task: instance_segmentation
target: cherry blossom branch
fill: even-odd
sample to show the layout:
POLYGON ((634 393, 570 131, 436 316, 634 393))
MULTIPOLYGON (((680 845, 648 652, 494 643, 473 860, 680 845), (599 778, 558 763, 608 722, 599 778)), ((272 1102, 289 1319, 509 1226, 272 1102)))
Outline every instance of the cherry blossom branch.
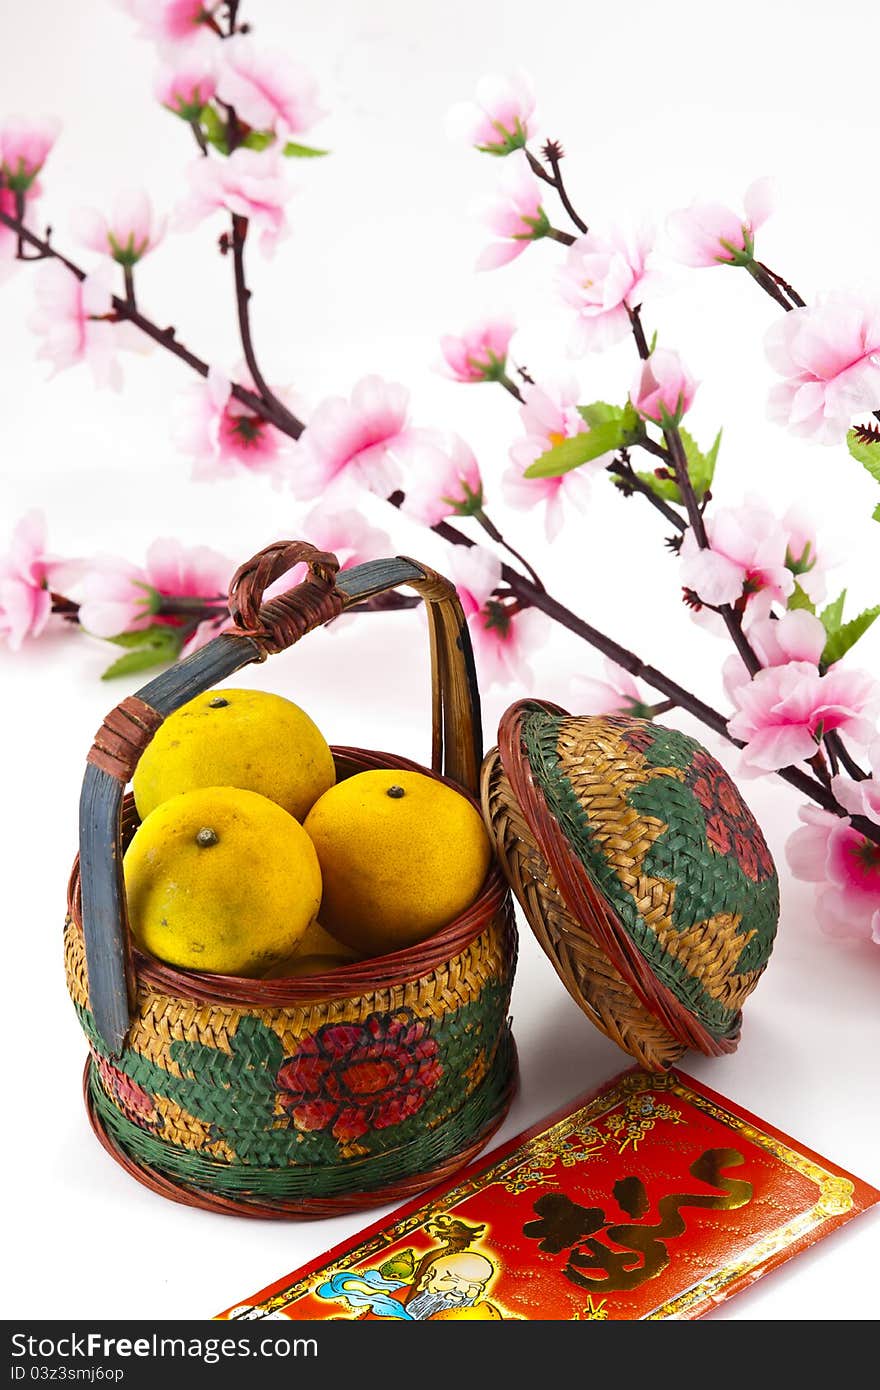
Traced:
POLYGON ((244 249, 248 231, 248 219, 240 216, 232 216, 232 250, 239 331, 246 363, 262 400, 271 408, 276 426, 296 440, 303 432, 304 426, 288 409, 269 387, 258 364, 252 338, 249 306, 252 293, 246 283, 244 260, 244 249))
MULTIPOLYGON (((673 475, 687 513, 691 529, 701 549, 710 549, 702 510, 691 481, 685 448, 677 423, 666 415, 662 427, 672 466, 673 475)), ((762 670, 762 665, 743 631, 741 615, 729 604, 719 606, 718 611, 739 654, 751 676, 762 670)), ((641 320, 640 306, 627 310, 640 360, 647 361, 651 353, 641 320)))
MULTIPOLYGON (((500 576, 522 607, 534 607, 583 640, 635 677, 644 681, 738 749, 745 745, 730 734, 725 716, 659 670, 575 614, 558 600, 503 561, 500 576)), ((826 785, 800 767, 790 766, 778 770, 777 775, 830 813, 844 818, 847 814, 826 785)), ((453 545, 473 547, 476 543, 447 521, 441 521, 430 529, 453 545)), ((860 816, 850 816, 852 825, 872 843, 880 845, 880 826, 860 816)), ((401 505, 403 494, 399 492, 386 499, 397 507, 401 505)))
POLYGON ((495 542, 507 550, 509 554, 519 561, 527 571, 534 584, 543 592, 545 587, 533 566, 527 561, 523 555, 507 542, 503 535, 481 507, 474 515, 479 524, 495 542))
MULTIPOLYGON (((623 484, 619 489, 625 496, 638 492, 679 531, 686 529, 684 521, 675 510, 636 474, 629 461, 628 452, 623 448, 619 458, 607 466, 605 471, 620 478, 623 484)), ((506 372, 501 371, 492 378, 521 404, 525 402, 522 392, 506 372)), ((639 442, 646 450, 668 462, 670 454, 663 446, 653 440, 646 434, 639 442)))
POLYGON ((586 234, 588 230, 587 224, 583 221, 574 208, 567 193, 560 167, 560 161, 564 156, 564 152, 559 142, 547 140, 542 151, 551 167, 554 185, 561 201, 572 222, 582 234, 586 234))
MULTIPOLYGON (((173 328, 161 328, 126 300, 114 295, 112 299, 113 310, 118 318, 130 322, 154 342, 184 362, 201 376, 206 379, 210 369, 209 364, 178 341, 173 328)), ((83 269, 57 250, 50 243, 25 227, 22 221, 0 209, 0 222, 18 234, 22 240, 40 252, 40 256, 27 259, 55 259, 64 265, 81 282, 87 278, 83 269)), ((234 397, 260 417, 296 439, 306 426, 285 408, 285 416, 293 423, 283 424, 273 406, 259 395, 237 384, 232 384, 231 390, 234 397)))
POLYGON ((639 493, 668 521, 680 532, 684 532, 687 528, 684 520, 672 506, 654 492, 652 488, 641 479, 632 468, 627 449, 622 449, 619 457, 606 467, 606 472, 620 479, 618 488, 625 496, 634 493, 639 493))
MULTIPOLYGON (((548 173, 539 159, 526 148, 525 152, 532 172, 556 191, 565 210, 581 234, 585 234, 588 229, 587 224, 580 218, 570 201, 559 166, 563 153, 561 145, 554 141, 548 141, 544 147, 543 152, 551 166, 552 173, 548 173)), ((577 238, 571 237, 566 244, 570 244, 577 238)))
POLYGON ((550 225, 544 232, 545 236, 562 244, 567 246, 571 246, 578 239, 571 234, 550 225))

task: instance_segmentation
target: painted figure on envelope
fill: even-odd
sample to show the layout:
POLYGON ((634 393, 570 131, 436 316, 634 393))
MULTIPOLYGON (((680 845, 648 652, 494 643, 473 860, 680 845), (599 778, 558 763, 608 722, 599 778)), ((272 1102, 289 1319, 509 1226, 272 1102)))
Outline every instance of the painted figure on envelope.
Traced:
POLYGON ((318 1297, 347 1303, 358 1318, 389 1318, 401 1320, 503 1319, 505 1314, 487 1297, 497 1266, 487 1255, 473 1248, 485 1230, 485 1226, 474 1226, 440 1213, 425 1224, 424 1231, 440 1243, 419 1257, 411 1248, 396 1253, 376 1269, 339 1269, 313 1290, 318 1297))

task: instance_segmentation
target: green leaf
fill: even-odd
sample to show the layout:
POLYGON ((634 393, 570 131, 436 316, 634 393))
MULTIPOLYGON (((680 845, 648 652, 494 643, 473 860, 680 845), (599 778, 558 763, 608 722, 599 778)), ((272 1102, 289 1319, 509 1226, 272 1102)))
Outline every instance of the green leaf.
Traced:
POLYGON ((667 501, 680 504, 682 500, 678 486, 672 478, 658 478, 654 472, 640 471, 637 476, 655 495, 667 501))
POLYGON ((607 452, 611 452, 620 447, 623 440, 622 424, 618 421, 609 422, 568 439, 546 452, 525 470, 524 477, 529 478, 539 478, 560 476, 607 452))
POLYGON ((872 625, 880 614, 880 604, 864 611, 855 618, 840 627, 829 636, 822 654, 823 665, 828 666, 840 660, 856 643, 872 625))
POLYGON ((854 429, 850 429, 847 433, 847 445, 852 456, 861 463, 876 481, 880 484, 880 441, 866 442, 859 440, 854 429))
POLYGON ((827 635, 830 636, 840 629, 843 619, 843 611, 848 590, 844 589, 836 599, 821 612, 820 617, 827 635))
POLYGON ((880 505, 879 503, 872 514, 872 519, 876 521, 880 522, 880 505))
POLYGON ((704 454, 689 433, 679 427, 679 433, 685 448, 691 482, 698 499, 702 500, 713 482, 716 464, 723 432, 719 431, 708 453, 704 454))
MULTIPOLYGON (((701 501, 711 486, 713 479, 723 431, 719 431, 708 453, 704 454, 686 430, 679 428, 688 464, 688 470, 697 499, 701 501)), ((683 502, 679 488, 673 477, 657 477, 654 472, 639 472, 637 476, 657 497, 682 506, 683 502)))
POLYGON ((329 150, 289 141, 285 145, 282 152, 285 157, 306 158, 312 158, 323 157, 329 154, 329 150))
POLYGON ((212 105, 208 104, 202 109, 200 121, 202 130, 208 143, 224 154, 228 153, 225 123, 217 110, 212 105))
POLYGON ((102 674, 102 681, 137 673, 155 666, 169 664, 178 658, 184 639, 184 634, 181 629, 163 625, 155 625, 139 633, 122 634, 111 640, 117 645, 130 648, 125 655, 113 662, 102 674))
POLYGON ((261 131, 250 130, 241 143, 247 148, 259 151, 265 150, 275 142, 275 137, 273 133, 261 131))
POLYGON ((644 430, 644 425, 631 403, 627 402, 625 406, 619 407, 603 401, 599 401, 578 407, 578 412, 591 430, 612 423, 618 423, 624 432, 640 437, 644 430))
POLYGON ((788 610, 805 610, 815 615, 815 605, 806 593, 799 583, 795 582, 794 590, 787 603, 788 610))

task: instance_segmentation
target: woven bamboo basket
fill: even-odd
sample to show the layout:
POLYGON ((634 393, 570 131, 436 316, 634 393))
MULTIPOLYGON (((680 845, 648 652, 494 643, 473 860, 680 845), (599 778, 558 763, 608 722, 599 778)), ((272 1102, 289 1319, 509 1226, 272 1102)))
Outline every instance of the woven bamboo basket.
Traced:
POLYGON ((483 811, 506 875, 537 938, 573 998, 600 1029, 642 1065, 655 1071, 668 1067, 690 1047, 714 1056, 734 1051, 739 1040, 742 1004, 759 980, 772 950, 779 910, 777 874, 761 830, 725 770, 696 740, 646 720, 626 716, 572 717, 556 705, 522 700, 507 711, 500 725, 498 746, 487 755, 482 772, 483 811))
MULTIPOLYGON (((245 665, 280 651, 355 604, 404 584, 420 593, 428 616, 433 684, 433 773, 472 797, 477 790, 481 754, 480 711, 467 626, 450 582, 408 559, 375 562, 339 573, 336 558, 301 542, 271 546, 239 570, 232 581, 230 603, 236 626, 123 702, 106 718, 89 755, 81 802, 80 852, 71 879, 64 946, 68 987, 89 1044, 83 1089, 91 1123, 102 1144, 135 1178, 166 1198, 212 1211, 265 1218, 322 1217, 403 1199, 451 1173, 476 1154, 503 1120, 515 1087, 516 1058, 507 1015, 517 947, 510 894, 496 862, 473 906, 433 937, 406 950, 308 977, 262 981, 179 970, 134 949, 127 924, 121 857, 138 823, 132 798, 123 792, 142 752, 167 714, 245 665), (301 561, 309 567, 307 580, 262 607, 263 590, 301 561)), ((428 770, 391 754, 336 747, 338 778, 375 768, 428 770)))

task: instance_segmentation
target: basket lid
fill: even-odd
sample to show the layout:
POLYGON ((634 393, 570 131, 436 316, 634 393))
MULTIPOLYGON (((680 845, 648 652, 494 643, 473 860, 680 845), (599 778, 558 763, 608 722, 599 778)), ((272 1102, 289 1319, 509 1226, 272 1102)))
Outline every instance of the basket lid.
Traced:
POLYGON ((501 721, 498 745, 484 766, 484 810, 498 842, 498 798, 513 797, 534 846, 523 844, 519 853, 536 857, 564 909, 564 922, 552 921, 535 892, 526 892, 509 847, 500 856, 529 922, 566 985, 588 1014, 629 1051, 667 1063, 689 1046, 710 1054, 733 1051, 739 1038, 741 1004, 762 973, 772 949, 779 909, 777 872, 760 828, 725 769, 695 739, 645 719, 621 715, 575 716, 548 702, 523 700, 510 707, 501 721), (579 932, 633 998, 632 1037, 629 1041, 599 1018, 589 980, 572 978, 570 950, 557 948, 579 932), (647 1021, 670 1041, 666 1052, 638 1041, 647 1021))

